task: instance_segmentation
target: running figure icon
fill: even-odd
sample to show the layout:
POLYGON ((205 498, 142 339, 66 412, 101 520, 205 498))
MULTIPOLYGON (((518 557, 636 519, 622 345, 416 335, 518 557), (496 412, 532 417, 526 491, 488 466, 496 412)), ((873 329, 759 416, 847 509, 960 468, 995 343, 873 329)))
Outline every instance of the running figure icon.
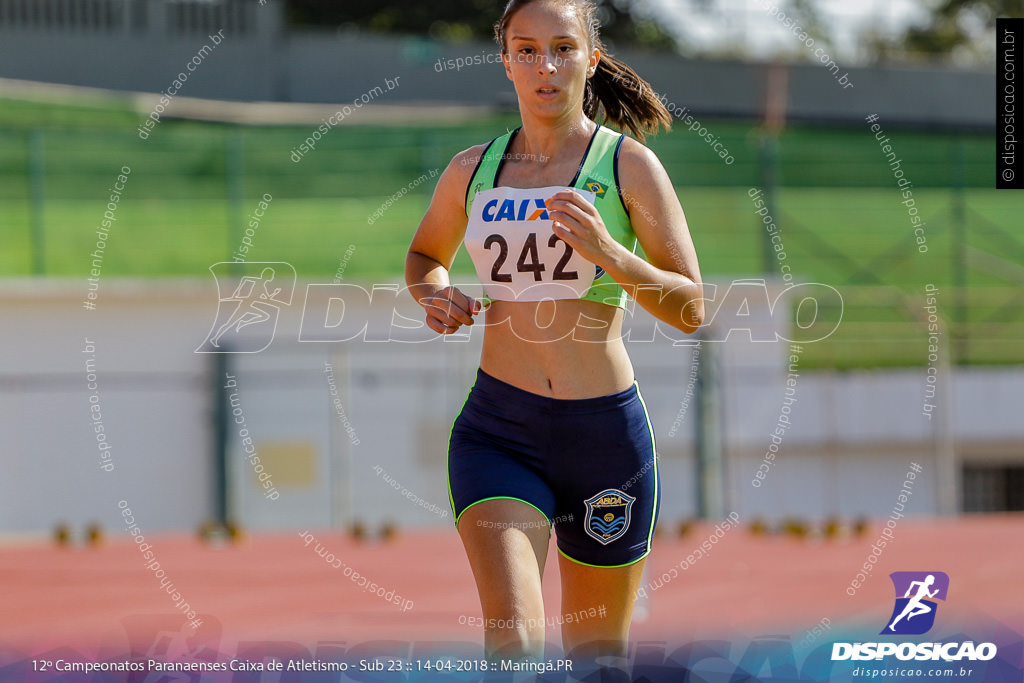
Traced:
POLYGON ((895 594, 895 602, 887 624, 880 634, 918 635, 928 632, 933 626, 938 610, 938 603, 947 599, 949 584, 949 576, 943 571, 919 571, 911 572, 903 571, 890 574, 895 594))
POLYGON ((903 598, 909 597, 915 586, 918 586, 916 593, 908 602, 901 613, 889 625, 889 630, 895 631, 895 624, 905 617, 908 621, 915 616, 928 613, 932 611, 932 607, 922 602, 922 598, 927 597, 934 597, 939 591, 938 587, 933 591, 928 590, 935 582, 935 576, 930 574, 922 581, 915 581, 911 583, 903 598))
POLYGON ((216 281, 218 292, 218 305, 216 314, 207 337, 195 351, 199 353, 255 353, 267 348, 273 339, 282 309, 291 305, 297 279, 294 267, 287 262, 255 262, 247 264, 249 274, 237 273, 238 263, 220 262, 209 267, 216 281))
POLYGON ((237 301, 237 306, 234 312, 229 318, 219 329, 210 342, 215 347, 219 347, 219 339, 228 331, 233 328, 237 332, 249 325, 270 320, 273 312, 277 310, 277 305, 264 303, 274 301, 283 289, 277 286, 272 292, 268 289, 275 276, 274 268, 267 267, 262 270, 260 276, 247 276, 242 278, 230 298, 222 301, 237 301), (262 292, 257 293, 259 284, 262 284, 262 292))

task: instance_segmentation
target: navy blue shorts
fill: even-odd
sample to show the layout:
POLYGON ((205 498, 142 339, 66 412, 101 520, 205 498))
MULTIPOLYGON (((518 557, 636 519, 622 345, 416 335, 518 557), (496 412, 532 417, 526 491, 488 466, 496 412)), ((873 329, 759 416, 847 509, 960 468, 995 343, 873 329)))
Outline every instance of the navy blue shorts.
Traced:
MULTIPOLYGON (((528 503, 545 515, 556 532, 558 549, 565 557, 583 564, 602 567, 626 566, 648 555, 659 508, 659 482, 654 434, 636 382, 628 389, 605 396, 581 399, 556 399, 529 392, 502 381, 479 369, 475 383, 453 426, 449 444, 448 467, 449 494, 456 525, 463 512, 473 504, 496 498, 512 498, 528 503)), ((477 522, 502 527, 501 519, 477 522)))

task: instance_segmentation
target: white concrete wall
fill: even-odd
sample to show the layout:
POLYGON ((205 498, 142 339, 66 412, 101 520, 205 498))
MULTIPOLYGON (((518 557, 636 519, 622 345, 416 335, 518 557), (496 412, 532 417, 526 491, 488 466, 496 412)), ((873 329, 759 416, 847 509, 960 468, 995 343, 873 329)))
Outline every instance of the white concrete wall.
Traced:
MULTIPOLYGON (((0 289, 0 473, 0 532, 44 531, 62 520, 120 528, 118 500, 127 500, 143 530, 192 529, 213 513, 213 355, 194 352, 207 336, 219 303, 212 282, 188 280, 130 281, 107 278, 102 281, 96 311, 83 310, 84 281, 8 279, 0 289), (92 425, 83 348, 87 338, 94 344, 100 404, 114 469, 103 472, 92 425)), ((229 354, 246 426, 281 495, 272 501, 263 496, 234 424, 229 426, 233 510, 246 526, 265 529, 392 520, 402 525, 450 525, 445 470, 447 434, 474 378, 482 338, 477 329, 468 340, 436 339, 423 343, 298 341, 306 292, 301 281, 290 305, 283 306, 273 343, 258 354, 229 354), (324 362, 330 361, 348 432, 329 391, 324 362)), ((779 454, 759 489, 751 484, 779 416, 785 389, 787 343, 750 342, 746 333, 732 333, 727 342, 714 342, 722 357, 726 508, 750 517, 888 516, 912 460, 923 465, 907 512, 926 515, 938 512, 935 426, 921 415, 925 369, 833 373, 800 371, 791 418, 779 454)), ((694 456, 695 396, 674 431, 690 378, 692 349, 661 338, 648 342, 654 319, 638 308, 629 322, 632 341, 627 344, 656 430, 664 494, 661 518, 669 524, 697 513, 694 456)), ((1024 461, 1024 423, 1011 413, 1024 383, 1023 368, 960 369, 938 399, 950 398, 958 454, 971 454, 996 445, 1010 462, 1024 461)), ((750 326, 756 337, 784 330, 785 314, 754 307, 746 316, 731 300, 714 319, 718 330, 750 326)), ((393 312, 385 305, 353 306, 344 314, 369 316, 371 335, 386 329, 393 312)), ((418 319, 418 308, 402 294, 398 313, 418 319)))

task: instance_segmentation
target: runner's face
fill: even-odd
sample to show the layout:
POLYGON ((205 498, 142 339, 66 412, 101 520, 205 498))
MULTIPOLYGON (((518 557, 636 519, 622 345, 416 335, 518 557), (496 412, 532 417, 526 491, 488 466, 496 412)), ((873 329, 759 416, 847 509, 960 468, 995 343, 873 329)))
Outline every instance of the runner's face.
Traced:
POLYGON ((573 7, 543 0, 528 4, 518 11, 509 22, 506 31, 506 51, 503 55, 507 75, 513 82, 521 105, 539 113, 557 113, 581 106, 586 80, 596 68, 599 52, 589 48, 587 35, 578 14, 573 7))

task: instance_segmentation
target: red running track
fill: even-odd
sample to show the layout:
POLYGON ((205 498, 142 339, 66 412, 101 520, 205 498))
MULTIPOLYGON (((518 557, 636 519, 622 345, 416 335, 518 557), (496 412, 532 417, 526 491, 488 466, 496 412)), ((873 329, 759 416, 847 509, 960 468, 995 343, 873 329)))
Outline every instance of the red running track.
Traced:
MULTIPOLYGON (((678 566, 713 533, 713 525, 698 526, 684 538, 659 535, 648 564, 648 580, 671 575, 642 602, 630 637, 635 640, 694 639, 715 634, 787 634, 799 638, 820 621, 862 624, 878 633, 893 606, 893 589, 887 575, 890 571, 944 570, 952 579, 942 619, 993 620, 1024 634, 1024 514, 926 521, 901 520, 871 575, 852 596, 846 592, 881 529, 878 525, 859 538, 833 541, 755 536, 742 527, 729 530, 706 554, 683 571, 678 566)), ((482 630, 465 622, 481 616, 475 586, 455 530, 401 533, 394 541, 361 543, 342 535, 316 530, 317 541, 356 571, 413 604, 407 611, 364 590, 305 545, 298 533, 255 536, 236 546, 210 547, 182 534, 149 538, 162 570, 208 628, 222 628, 220 642, 287 641, 311 645, 324 641, 362 642, 373 639, 482 641, 482 630)), ((99 548, 60 549, 49 543, 8 543, 0 548, 0 644, 29 654, 63 646, 94 656, 103 643, 123 642, 131 624, 160 613, 180 620, 181 612, 129 538, 119 536, 99 548)), ((550 553, 544 589, 548 616, 559 614, 557 562, 550 553)), ((557 628, 550 629, 547 640, 558 643, 557 628)))

